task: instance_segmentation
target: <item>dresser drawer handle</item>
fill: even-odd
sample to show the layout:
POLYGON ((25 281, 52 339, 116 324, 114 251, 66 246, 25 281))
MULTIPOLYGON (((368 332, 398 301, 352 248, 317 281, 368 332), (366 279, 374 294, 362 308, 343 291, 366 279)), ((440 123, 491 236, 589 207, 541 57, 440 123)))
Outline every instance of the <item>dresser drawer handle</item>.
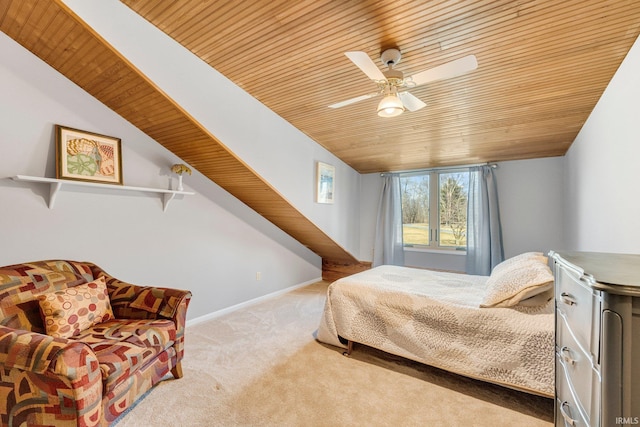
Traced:
POLYGON ((562 294, 561 292, 561 298, 562 302, 570 306, 575 305, 577 305, 577 302, 573 296, 567 293, 563 292, 562 294))
POLYGON ((565 346, 563 346, 560 351, 562 359, 567 363, 571 364, 569 365, 574 365, 576 361, 576 360, 571 357, 571 351, 569 347, 565 346))
POLYGON ((573 426, 577 425, 576 424, 576 420, 572 418, 571 417, 567 411, 566 408, 567 408, 571 405, 566 401, 565 401, 561 403, 560 409, 561 413, 565 421, 566 425, 573 426))

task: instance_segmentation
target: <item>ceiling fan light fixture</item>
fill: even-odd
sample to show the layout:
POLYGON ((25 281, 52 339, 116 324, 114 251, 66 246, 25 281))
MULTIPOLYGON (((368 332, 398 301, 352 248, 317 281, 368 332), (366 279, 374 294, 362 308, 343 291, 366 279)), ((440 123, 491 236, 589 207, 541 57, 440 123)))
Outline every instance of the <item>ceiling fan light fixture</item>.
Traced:
POLYGON ((387 49, 381 53, 381 62, 389 68, 383 73, 365 51, 355 51, 345 52, 346 56, 378 86, 378 92, 360 96, 329 105, 329 108, 340 108, 370 98, 383 95, 383 99, 378 105, 377 112, 379 117, 394 117, 403 113, 405 109, 412 112, 422 109, 426 106, 424 102, 410 93, 408 89, 435 81, 456 77, 474 70, 479 66, 475 55, 469 55, 446 63, 433 68, 421 71, 405 78, 404 73, 393 68, 401 60, 401 52, 397 49, 387 49))
POLYGON ((377 112, 379 117, 394 117, 399 115, 404 112, 404 106, 401 100, 395 95, 388 95, 383 98, 378 105, 377 112))

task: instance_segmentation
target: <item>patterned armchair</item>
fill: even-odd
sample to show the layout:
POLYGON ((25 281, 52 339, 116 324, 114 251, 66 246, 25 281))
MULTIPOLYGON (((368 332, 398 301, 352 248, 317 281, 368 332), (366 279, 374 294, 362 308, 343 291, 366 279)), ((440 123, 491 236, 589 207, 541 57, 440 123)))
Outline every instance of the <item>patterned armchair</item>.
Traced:
POLYGON ((2 426, 107 426, 171 371, 175 379, 182 377, 181 362, 183 357, 185 318, 191 295, 189 291, 138 286, 117 280, 92 263, 58 260, 50 260, 0 267, 0 420, 2 426), (61 305, 51 311, 43 304, 46 299, 61 305), (74 312, 76 301, 87 302, 74 312), (62 333, 51 332, 57 327, 62 333), (97 313, 104 307, 107 313, 97 313), (57 322, 65 326, 51 326, 57 322))

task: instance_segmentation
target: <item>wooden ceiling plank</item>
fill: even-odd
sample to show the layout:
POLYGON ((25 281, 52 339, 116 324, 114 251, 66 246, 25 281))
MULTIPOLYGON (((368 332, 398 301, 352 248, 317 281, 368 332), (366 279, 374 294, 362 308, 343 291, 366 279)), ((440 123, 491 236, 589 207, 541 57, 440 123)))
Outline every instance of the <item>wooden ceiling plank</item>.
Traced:
MULTIPOLYGON (((313 12, 302 15, 299 20, 283 22, 281 18, 283 14, 291 7, 292 2, 284 2, 274 5, 268 5, 268 8, 255 9, 252 14, 240 17, 233 26, 228 26, 227 31, 224 35, 225 39, 230 40, 239 40, 247 46, 251 46, 252 42, 259 40, 264 36, 268 36, 273 44, 278 44, 277 39, 284 29, 290 28, 301 22, 306 22, 336 8, 343 8, 344 4, 338 4, 325 1, 310 2, 308 5, 313 5, 313 12)), ((228 45, 221 48, 223 49, 234 49, 228 45)), ((244 50, 244 45, 237 46, 244 50)), ((294 44, 297 40, 291 40, 294 44)), ((313 35, 309 31, 308 35, 313 35)))
MULTIPOLYGON (((285 60, 291 62, 298 56, 313 54, 320 61, 323 55, 332 54, 336 54, 335 43, 331 38, 332 32, 337 32, 347 30, 353 27, 352 10, 343 12, 347 18, 343 18, 339 27, 334 21, 331 30, 327 31, 326 27, 322 24, 325 20, 317 20, 313 27, 309 28, 306 26, 303 27, 305 36, 296 38, 295 47, 288 46, 290 53, 285 60), (319 40, 309 36, 314 31, 321 31, 322 39, 319 40), (324 40, 331 40, 331 44, 326 44, 320 43, 324 40), (330 50, 323 46, 331 46, 330 50)), ((279 40, 278 36, 269 35, 271 46, 281 50, 285 47, 280 42, 287 43, 291 41, 291 37, 282 36, 279 40)), ((272 56, 271 52, 262 50, 260 56, 255 56, 256 62, 265 63, 264 59, 272 56)), ((235 71, 232 67, 232 63, 225 63, 223 67, 219 67, 221 72, 230 74, 235 71)), ((377 26, 376 21, 369 19, 364 19, 373 28, 377 26)), ((267 74, 270 70, 263 66, 261 70, 260 74, 267 74)), ((247 68, 241 61, 239 64, 241 70, 247 68)), ((375 45, 380 46, 379 36, 375 45)), ((412 15, 416 15, 416 11, 412 9, 412 15)), ((280 63, 271 61, 277 66, 280 63)), ((353 9, 358 8, 356 3, 353 9)))
POLYGON ((21 28, 25 25, 23 23, 27 20, 34 6, 28 2, 18 3, 13 3, 5 2, 1 5, 4 11, 2 23, 2 30, 8 34, 11 34, 19 37, 21 28))
MULTIPOLYGON (((219 44, 223 44, 230 40, 229 33, 233 31, 237 26, 237 22, 246 22, 246 17, 248 13, 255 13, 256 9, 260 7, 260 0, 244 2, 243 7, 239 10, 236 2, 231 1, 223 2, 218 2, 214 5, 209 5, 201 12, 199 17, 192 20, 187 24, 179 27, 171 25, 171 29, 164 31, 171 36, 177 28, 182 28, 181 34, 179 39, 175 38, 182 44, 187 44, 191 46, 201 46, 202 43, 210 40, 214 40, 219 44), (230 23, 235 26, 231 28, 227 25, 230 23), (214 31, 209 31, 208 28, 218 29, 214 31)), ((257 23, 253 23, 253 27, 257 23)))
MULTIPOLYGON (((192 20, 198 17, 203 9, 206 7, 206 2, 195 3, 191 3, 189 7, 184 7, 180 2, 172 1, 163 1, 159 3, 155 2, 150 2, 151 8, 147 7, 148 11, 141 10, 140 15, 149 21, 165 22, 169 21, 173 25, 179 25, 179 23, 192 20)), ((159 28, 164 31, 167 25, 165 24, 159 28)), ((123 2, 130 7, 130 2, 123 2)))
MULTIPOLYGON (((244 4, 240 14, 235 8, 228 11, 227 15, 219 17, 225 19, 225 23, 221 25, 217 25, 210 23, 216 19, 209 21, 200 20, 203 25, 199 27, 197 32, 193 32, 193 36, 189 39, 180 37, 179 39, 183 45, 197 46, 197 48, 191 50, 203 59, 207 56, 202 51, 204 46, 212 44, 215 45, 228 45, 231 40, 237 43, 238 39, 229 35, 235 32, 243 32, 248 37, 257 26, 256 24, 260 22, 260 26, 271 25, 277 25, 271 17, 264 13, 265 7, 268 11, 283 5, 286 6, 288 0, 278 0, 266 3, 258 1, 252 2, 247 2, 250 4, 244 4)), ((213 7, 203 14, 210 16, 216 13, 213 7)), ((166 31, 171 34, 173 29, 166 31)))
MULTIPOLYGON (((303 79, 289 79, 296 82, 292 84, 299 85, 304 85, 309 83, 303 79)), ((583 38, 583 34, 579 34, 573 39, 569 42, 565 42, 568 44, 573 44, 583 38)), ((479 58, 481 62, 489 59, 485 56, 479 58)), ((270 93, 265 93, 263 97, 269 98, 270 93)), ((285 75, 280 76, 284 79, 290 77, 285 74, 285 75)), ((274 86, 269 84, 267 87, 271 90, 274 86)), ((267 82, 269 81, 266 77, 263 81, 267 82)), ((566 52, 566 48, 565 48, 560 52, 566 52)), ((311 76, 310 78, 315 78, 315 76, 311 76)), ((575 33, 580 31, 572 31, 575 33)), ((295 70, 290 71, 295 73, 295 70)), ((525 57, 524 53, 522 56, 525 57)), ((493 43, 495 42, 490 42, 493 43)))
POLYGON ((164 10, 169 7, 177 3, 172 0, 155 0, 151 1, 137 0, 121 0, 123 4, 124 4, 133 9, 135 5, 135 9, 141 16, 157 16, 161 15, 164 10))
POLYGON ((7 13, 11 7, 16 7, 20 5, 13 3, 9 0, 0 0, 0 28, 5 28, 7 27, 7 23, 5 21, 9 15, 10 19, 15 13, 16 12, 11 13, 7 13))
POLYGON ((102 54, 96 42, 92 40, 87 40, 87 38, 83 38, 81 39, 75 39, 69 43, 67 49, 77 51, 73 54, 75 58, 81 58, 81 60, 71 61, 66 61, 59 66, 59 71, 66 75, 67 73, 73 75, 84 73, 90 73, 94 75, 101 75, 101 66, 100 55, 102 54))
MULTIPOLYGON (((18 19, 16 20, 25 23, 28 25, 23 25, 17 30, 16 37, 19 41, 29 37, 36 37, 39 35, 33 30, 39 26, 37 25, 29 25, 30 22, 37 22, 41 19, 46 19, 46 11, 48 4, 41 2, 28 1, 22 3, 22 7, 28 11, 29 15, 23 19, 18 19)), ((10 29, 10 33, 15 31, 10 29)))
MULTIPOLYGON (((551 46, 563 46, 572 45, 583 46, 588 42, 599 41, 603 29, 593 30, 595 18, 586 14, 574 19, 568 18, 562 23, 553 15, 545 16, 545 22, 539 22, 543 19, 532 22, 524 22, 512 29, 500 27, 494 28, 484 33, 473 32, 466 36, 458 34, 456 38, 450 40, 450 49, 469 43, 480 41, 491 49, 500 51, 511 48, 516 48, 521 52, 523 43, 513 43, 514 40, 526 40, 527 46, 540 46, 544 48, 551 46), (541 31, 539 25, 556 25, 552 31, 541 31), (477 35, 482 33, 482 39, 477 35), (567 39, 572 37, 572 43, 567 39)), ((607 23, 606 30, 615 29, 617 23, 615 19, 607 23)), ((621 17, 618 21, 626 21, 627 26, 629 22, 628 17, 621 17)))
MULTIPOLYGON (((397 24, 394 28, 394 32, 396 32, 400 31, 398 28, 397 24)), ((344 24, 347 25, 352 25, 352 22, 348 21, 344 24)), ((231 71, 232 70, 226 69, 226 71, 230 73, 231 71)), ((325 32, 327 31, 323 29, 322 29, 321 30, 325 32)), ((334 39, 333 41, 332 39, 332 43, 335 43, 334 39)), ((404 47, 401 46, 401 47, 404 51, 404 47)), ((335 23, 332 25, 335 26, 335 23)), ((413 14, 413 10, 411 13, 413 14)), ((225 71, 224 69, 223 71, 225 71)))

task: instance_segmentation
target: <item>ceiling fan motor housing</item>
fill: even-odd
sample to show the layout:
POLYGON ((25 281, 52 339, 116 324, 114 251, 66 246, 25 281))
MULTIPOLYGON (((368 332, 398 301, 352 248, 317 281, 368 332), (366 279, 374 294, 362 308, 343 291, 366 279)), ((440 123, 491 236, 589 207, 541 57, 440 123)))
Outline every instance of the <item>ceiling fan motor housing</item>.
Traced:
POLYGON ((383 64, 388 66, 391 65, 395 65, 399 63, 401 59, 401 52, 397 49, 387 49, 381 53, 381 60, 383 64))
POLYGON ((387 80, 390 84, 398 86, 402 85, 403 79, 404 79, 403 74, 401 71, 393 70, 394 69, 390 69, 388 70, 383 72, 387 80))
POLYGON ((388 49, 383 51, 381 55, 381 60, 384 65, 388 66, 388 70, 383 72, 388 84, 395 86, 402 86, 404 77, 403 72, 393 69, 393 66, 399 63, 401 58, 401 52, 397 49, 388 49))

